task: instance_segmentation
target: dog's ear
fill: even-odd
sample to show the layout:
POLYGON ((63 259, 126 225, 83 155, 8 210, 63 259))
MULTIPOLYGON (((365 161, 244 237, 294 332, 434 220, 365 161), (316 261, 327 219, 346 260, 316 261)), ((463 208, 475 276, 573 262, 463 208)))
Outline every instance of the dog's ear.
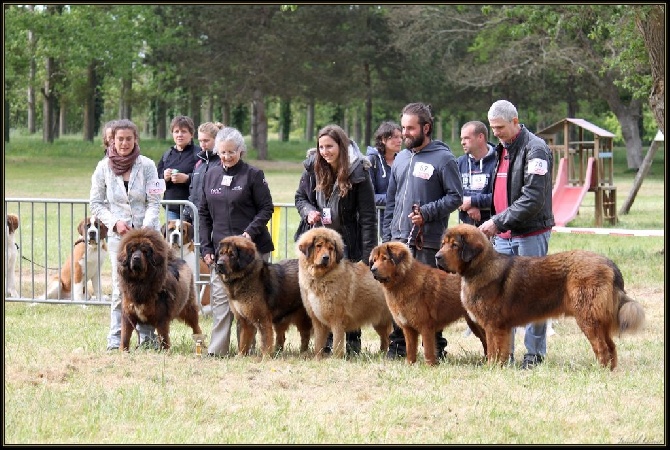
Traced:
POLYGON ((7 217, 7 224, 9 228, 10 232, 14 232, 18 229, 19 225, 19 218, 17 215, 13 214, 8 214, 7 217))
POLYGON ((339 264, 344 257, 344 242, 341 237, 337 236, 339 238, 334 241, 336 261, 339 264))
POLYGON ((152 247, 148 246, 147 246, 144 252, 148 260, 152 266, 157 266, 159 262, 158 259, 158 254, 154 251, 152 247))
POLYGON ((407 252, 403 251, 398 251, 400 252, 394 253, 392 251, 392 247, 389 245, 387 248, 389 258, 394 265, 397 265, 404 260, 407 256, 407 252))
POLYGON ((86 217, 85 219, 82 219, 78 225, 77 230, 80 236, 85 237, 87 233, 87 226, 89 222, 90 224, 90 217, 86 217))
POLYGON ((15 232, 19 225, 19 220, 17 215, 11 214, 7 214, 7 226, 10 233, 11 233, 15 232))
POLYGON ((478 246, 473 245, 469 243, 464 234, 458 235, 458 239, 461 249, 460 258, 461 256, 462 261, 469 263, 477 256, 481 253, 483 249, 478 246))
POLYGON ((236 246, 235 248, 238 254, 238 260, 240 268, 243 269, 245 268, 254 262, 256 258, 256 253, 253 248, 245 247, 240 247, 236 246))
POLYGON ((162 236, 166 239, 168 238, 167 233, 167 228, 165 224, 164 223, 161 227, 161 232, 162 236))
POLYGON ((99 219, 96 216, 95 221, 97 228, 98 226, 100 240, 101 239, 103 239, 107 238, 108 234, 108 229, 106 225, 99 219))
POLYGON ((194 228, 189 222, 183 221, 182 224, 183 227, 186 231, 186 235, 187 235, 190 242, 194 242, 194 228))
POLYGON ((129 267, 130 259, 131 252, 128 251, 128 245, 122 247, 121 248, 117 256, 117 260, 120 267, 128 268, 129 267))
POLYGON ((310 258, 314 248, 314 240, 312 239, 301 239, 298 245, 298 250, 304 255, 308 258, 310 258))

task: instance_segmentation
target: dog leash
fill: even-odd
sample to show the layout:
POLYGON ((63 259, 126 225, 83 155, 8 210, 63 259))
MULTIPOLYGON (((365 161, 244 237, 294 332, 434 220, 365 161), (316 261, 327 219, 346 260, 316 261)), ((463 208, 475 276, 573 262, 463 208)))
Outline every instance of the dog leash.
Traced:
MULTIPOLYGON (((417 233, 415 240, 415 246, 416 250, 422 250, 424 241, 423 236, 423 225, 419 225, 417 233)), ((412 227, 410 231, 406 245, 409 247, 413 235, 417 225, 413 223, 412 227)), ((420 214, 420 208, 418 204, 414 204, 412 207, 413 214, 420 214)))
MULTIPOLYGON (((30 259, 23 255, 21 255, 21 258, 27 261, 32 264, 44 269, 49 270, 60 270, 60 268, 58 267, 48 267, 40 264, 30 259)), ((74 246, 81 242, 85 242, 84 238, 80 238, 75 241, 74 246)), ((19 247, 17 243, 15 243, 17 249, 19 249, 19 247)))

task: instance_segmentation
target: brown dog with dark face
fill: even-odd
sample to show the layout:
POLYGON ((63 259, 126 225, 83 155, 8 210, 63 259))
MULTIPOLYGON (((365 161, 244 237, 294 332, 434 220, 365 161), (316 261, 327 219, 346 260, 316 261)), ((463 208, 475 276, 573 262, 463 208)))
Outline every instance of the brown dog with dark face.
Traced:
POLYGON ((435 333, 463 317, 473 332, 481 340, 486 355, 486 341, 484 330, 469 317, 460 300, 460 277, 430 266, 414 259, 408 247, 403 242, 386 242, 374 248, 370 257, 370 269, 375 279, 380 282, 385 292, 386 301, 395 321, 402 329, 405 337, 407 350, 406 357, 407 364, 416 363, 419 334, 423 342, 425 361, 430 365, 437 365, 435 333))
POLYGON ((623 277, 615 263, 606 257, 590 251, 574 250, 543 256, 511 256, 498 253, 484 233, 472 225, 460 224, 447 230, 444 235, 441 248, 436 255, 437 265, 447 271, 460 274, 462 278, 461 300, 467 310, 485 330, 488 348, 488 363, 509 361, 511 328, 563 315, 574 317, 578 325, 589 341, 600 364, 613 370, 617 365, 617 353, 612 334, 638 330, 643 326, 645 314, 642 306, 625 294, 623 277))
POLYGON ((261 336, 261 351, 264 356, 270 356, 273 350, 280 351, 284 348, 286 332, 292 323, 297 327, 301 340, 300 352, 307 352, 312 328, 312 323, 304 307, 298 281, 298 259, 286 259, 274 264, 264 261, 252 240, 241 236, 229 236, 219 242, 216 265, 217 272, 221 278, 228 293, 230 307, 240 327, 239 353, 248 355, 257 329, 261 336))
POLYGON ((169 349, 171 345, 169 333, 171 321, 177 318, 193 329, 194 338, 203 334, 199 325, 199 316, 195 290, 194 274, 183 259, 175 258, 162 234, 158 230, 148 229, 132 229, 123 236, 119 244, 118 263, 119 282, 122 295, 121 351, 127 351, 132 333, 138 323, 150 324, 155 327, 162 349, 169 349))

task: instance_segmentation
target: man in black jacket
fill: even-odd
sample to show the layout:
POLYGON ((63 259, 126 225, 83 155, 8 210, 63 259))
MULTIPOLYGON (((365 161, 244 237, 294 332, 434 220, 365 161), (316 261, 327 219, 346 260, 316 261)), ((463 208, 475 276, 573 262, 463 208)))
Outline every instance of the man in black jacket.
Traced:
MULTIPOLYGON (((500 142, 496 148, 498 155, 498 164, 494 173, 492 216, 479 227, 488 237, 494 237, 494 246, 499 253, 511 255, 536 256, 543 256, 547 254, 549 240, 554 222, 552 207, 552 178, 553 158, 552 153, 545 141, 533 134, 523 125, 519 123, 518 114, 515 106, 507 100, 498 100, 492 104, 488 112, 488 118, 491 129, 500 142)), ((524 341, 527 350, 520 368, 529 369, 543 362, 546 355, 547 321, 526 325, 524 341)), ((513 362, 514 346, 514 329, 511 341, 511 359, 513 362)))

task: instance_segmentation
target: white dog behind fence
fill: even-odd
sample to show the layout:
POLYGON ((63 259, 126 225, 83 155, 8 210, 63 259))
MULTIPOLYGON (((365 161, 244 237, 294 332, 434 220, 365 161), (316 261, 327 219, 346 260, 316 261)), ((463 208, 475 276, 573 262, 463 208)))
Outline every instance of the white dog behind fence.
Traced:
POLYGON ((19 223, 19 219, 17 215, 13 214, 7 214, 6 222, 5 239, 6 262, 5 267, 5 295, 9 297, 18 297, 19 295, 17 288, 16 277, 16 267, 19 254, 19 249, 15 238, 19 223))

